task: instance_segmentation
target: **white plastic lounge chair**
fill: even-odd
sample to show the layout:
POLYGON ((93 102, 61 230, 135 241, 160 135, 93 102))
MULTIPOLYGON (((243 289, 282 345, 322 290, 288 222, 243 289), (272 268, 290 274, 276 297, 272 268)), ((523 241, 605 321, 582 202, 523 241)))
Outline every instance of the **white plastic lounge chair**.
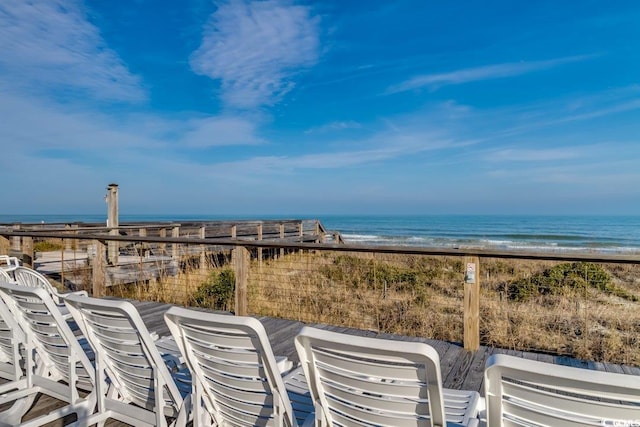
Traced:
POLYGON ((71 318, 68 310, 64 304, 64 298, 69 295, 78 295, 86 297, 89 294, 85 291, 78 291, 61 294, 56 289, 48 280, 44 275, 30 268, 19 266, 13 270, 15 281, 19 284, 24 286, 37 287, 43 288, 45 290, 50 294, 53 300, 60 310, 63 315, 66 319, 71 318))
POLYGON ((165 315, 165 319, 174 338, 184 357, 193 377, 193 412, 194 426, 284 426, 293 427, 298 425, 284 384, 263 325, 255 318, 225 315, 172 307, 165 315))
MULTIPOLYGON (((22 329, 18 324, 4 301, 0 297, 0 377, 8 381, 0 385, 0 395, 12 390, 25 386, 25 381, 19 381, 25 378, 21 364, 23 364, 22 359, 24 352, 24 348, 21 348, 25 342, 25 335, 22 329)), ((5 282, 9 282, 0 278, 0 283, 5 282)))
POLYGON ((27 287, 6 283, 0 283, 0 296, 24 332, 24 370, 25 378, 19 380, 19 388, 0 396, 0 404, 15 402, 13 406, 7 411, 0 413, 0 426, 11 425, 38 426, 66 416, 73 413, 77 414, 79 425, 92 412, 96 402, 95 392, 91 391, 86 397, 81 397, 79 390, 92 390, 94 382, 94 369, 87 355, 48 293, 40 288, 27 287), (68 403, 67 405, 20 425, 23 416, 39 392, 68 403))
POLYGON ((14 280, 4 269, 0 268, 0 281, 2 281, 12 283, 14 282, 14 280))
POLYGON ((487 411, 487 425, 492 426, 625 426, 640 425, 640 378, 636 376, 589 370, 528 360, 506 355, 493 355, 488 359, 485 371, 485 384, 487 411))
POLYGON ((20 266, 18 258, 6 255, 0 255, 0 270, 4 270, 4 271, 9 273, 16 269, 16 268, 20 266))
POLYGON ((479 393, 470 391, 443 390, 438 353, 426 343, 394 341, 384 339, 355 336, 308 327, 304 327, 296 338, 295 343, 315 406, 316 426, 430 426, 477 425, 479 393))
POLYGON ((187 422, 189 400, 185 398, 191 390, 190 378, 187 372, 179 370, 178 363, 168 355, 164 359, 135 307, 130 302, 109 300, 70 295, 64 299, 73 317, 96 352, 96 385, 98 397, 98 411, 87 419, 88 424, 102 423, 109 418, 137 426, 167 426, 167 417, 178 418, 177 424, 181 425, 187 422), (167 361, 171 364, 172 373, 167 365, 167 361))

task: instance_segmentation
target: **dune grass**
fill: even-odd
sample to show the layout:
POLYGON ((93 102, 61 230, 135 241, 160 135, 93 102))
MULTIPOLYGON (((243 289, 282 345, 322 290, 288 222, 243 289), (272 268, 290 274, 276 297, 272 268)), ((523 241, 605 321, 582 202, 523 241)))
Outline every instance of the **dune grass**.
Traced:
MULTIPOLYGON (((463 342, 463 290, 464 272, 462 258, 457 257, 318 251, 300 251, 259 260, 252 258, 249 278, 248 301, 250 314, 269 316, 390 333, 424 337, 453 342, 463 342)), ((602 264, 594 265, 540 261, 481 258, 479 269, 481 286, 480 307, 480 324, 481 344, 518 350, 530 350, 571 356, 596 361, 640 365, 640 265, 622 264, 602 264)), ((205 268, 184 266, 179 275, 140 285, 111 288, 114 295, 226 310, 233 310, 232 271, 228 264, 218 263, 205 268)))
MULTIPOLYGON (((463 272, 462 258, 375 254, 351 254, 322 252, 293 254, 274 260, 256 262, 251 271, 249 304, 251 313, 392 333, 425 337, 461 343, 463 335, 463 272)), ((541 261, 486 259, 480 261, 481 289, 481 344, 520 350, 531 350, 567 355, 590 360, 640 365, 640 265, 591 265, 583 263, 564 263, 541 261), (526 288, 517 298, 508 291, 518 287, 526 288), (554 279, 550 284, 539 279, 545 275, 554 279)))

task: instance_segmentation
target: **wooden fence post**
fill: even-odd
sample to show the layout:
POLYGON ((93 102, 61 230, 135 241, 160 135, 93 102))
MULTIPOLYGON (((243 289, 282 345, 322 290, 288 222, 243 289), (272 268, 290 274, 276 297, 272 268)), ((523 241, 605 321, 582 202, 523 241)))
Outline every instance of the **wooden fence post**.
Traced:
MULTIPOLYGON (((119 242, 114 240, 108 242, 108 260, 111 265, 118 265, 119 247, 119 242)), ((113 228, 109 230, 109 235, 114 236, 119 236, 119 228, 113 228)))
MULTIPOLYGON (((11 246, 10 251, 14 253, 14 254, 21 253, 22 246, 21 243, 21 237, 19 236, 12 236, 11 239, 11 246)), ((13 231, 18 231, 22 228, 20 224, 14 224, 12 227, 13 231)))
MULTIPOLYGON (((257 225, 257 240, 262 242, 263 238, 263 227, 262 223, 261 223, 257 225)), ((263 249, 264 248, 260 247, 257 250, 257 256, 260 268, 262 265, 263 249)))
POLYGON ((30 236, 22 236, 22 246, 21 250, 22 254, 22 261, 24 265, 28 267, 33 268, 34 258, 34 249, 33 238, 30 236))
POLYGON ((106 248, 104 243, 98 240, 94 240, 93 244, 95 248, 95 255, 92 261, 92 297, 101 297, 105 295, 106 275, 105 265, 106 257, 106 248))
MULTIPOLYGON (((263 247, 257 248, 258 270, 257 286, 260 288, 263 286, 263 247)), ((263 227, 262 223, 257 225, 257 240, 262 242, 263 238, 263 227)))
MULTIPOLYGON (((71 239, 63 239, 63 247, 62 251, 69 250, 73 250, 73 240, 71 239)), ((66 224, 64 227, 65 233, 65 235, 68 231, 70 235, 71 226, 70 224, 66 224)))
MULTIPOLYGON (((179 245, 175 243, 174 243, 172 244, 171 245, 171 253, 173 258, 179 258, 179 245)), ((172 229, 171 233, 171 237, 176 238, 180 237, 180 227, 175 225, 172 229)))
POLYGON ((141 239, 139 246, 138 255, 139 255, 141 270, 142 268, 142 258, 147 257, 145 256, 149 255, 150 250, 150 246, 148 243, 144 243, 143 240, 147 235, 147 229, 145 228, 140 228, 138 232, 138 234, 141 239))
MULTIPOLYGON (((66 239, 62 239, 62 247, 60 251, 61 255, 61 263, 60 261, 61 269, 61 278, 60 280, 64 287, 65 281, 65 252, 67 245, 66 239)), ((75 268, 75 264, 74 267, 72 268, 75 268)))
MULTIPOLYGON (((200 245, 200 256, 199 267, 201 271, 205 271, 207 266, 207 264, 206 245, 200 245)), ((202 225, 199 229, 199 238, 201 239, 205 239, 206 237, 206 226, 202 225)))
MULTIPOLYGON (((159 242, 158 247, 160 251, 160 254, 164 255, 166 250, 166 244, 164 243, 160 243, 159 242)), ((159 237, 164 238, 166 237, 166 228, 160 228, 159 231, 159 237)))
POLYGON ((4 236, 0 236, 0 255, 9 255, 10 241, 9 239, 4 236))
POLYGON ((465 276, 464 281, 464 311, 463 315, 464 321, 464 349, 470 351, 474 351, 479 349, 480 342, 479 315, 479 296, 480 292, 479 271, 479 258, 475 256, 471 257, 467 255, 464 259, 465 276))
MULTIPOLYGON (((176 243, 171 243, 170 247, 172 260, 175 262, 178 268, 178 274, 172 276, 170 281, 171 285, 174 289, 179 289, 180 284, 182 280, 182 276, 180 273, 182 272, 181 267, 180 245, 176 243)), ((171 238, 180 238, 180 225, 174 225, 171 230, 171 238)), ((185 287, 189 286, 188 285, 188 281, 185 281, 185 287)))
MULTIPOLYGON (((69 251, 76 250, 78 247, 77 240, 70 238, 66 238, 68 239, 63 239, 64 247, 64 251, 69 251)), ((78 226, 77 224, 67 224, 64 226, 65 234, 75 235, 79 234, 77 230, 78 226)))
POLYGON ((244 316, 248 315, 248 279, 250 264, 250 259, 249 252, 245 247, 237 246, 232 251, 232 263, 234 267, 235 277, 235 315, 244 316))
MULTIPOLYGON (((284 239, 285 235, 285 228, 284 224, 279 224, 279 233, 280 239, 284 239)), ((281 258, 284 257, 284 248, 280 248, 280 256, 281 258)))

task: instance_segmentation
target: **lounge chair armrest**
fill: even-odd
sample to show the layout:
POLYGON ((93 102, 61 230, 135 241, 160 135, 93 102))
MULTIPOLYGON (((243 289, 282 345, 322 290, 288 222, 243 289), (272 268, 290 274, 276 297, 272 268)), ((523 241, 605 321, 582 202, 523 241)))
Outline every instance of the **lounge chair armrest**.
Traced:
POLYGON ((56 306, 61 307, 65 305, 64 300, 64 296, 56 293, 51 293, 53 294, 50 294, 56 306))
POLYGON ((68 296, 73 295, 83 297, 88 297, 88 295, 87 291, 83 290, 79 291, 73 291, 62 293, 58 293, 58 292, 54 290, 54 293, 51 295, 53 299, 56 303, 56 305, 60 305, 58 306, 64 305, 64 299, 68 296))
POLYGON ((193 417, 192 402, 192 396, 190 392, 187 396, 185 396, 182 404, 180 408, 176 419, 170 426, 170 427, 186 425, 188 421, 191 421, 193 417))
POLYGON ((63 294, 63 297, 69 295, 76 295, 86 297, 88 297, 88 292, 85 290, 82 290, 78 291, 74 291, 63 294))
POLYGON ((284 376, 294 368, 294 363, 285 356, 276 356, 276 363, 280 374, 284 376))
POLYGON ((20 266, 20 263, 17 257, 13 257, 5 255, 0 255, 0 260, 4 262, 2 263, 4 264, 1 268, 2 268, 6 271, 13 271, 20 266))
POLYGON ((158 335, 156 332, 152 332, 151 334, 155 344, 165 363, 167 363, 170 368, 177 369, 185 364, 184 356, 181 353, 172 336, 164 336, 158 339, 158 335))

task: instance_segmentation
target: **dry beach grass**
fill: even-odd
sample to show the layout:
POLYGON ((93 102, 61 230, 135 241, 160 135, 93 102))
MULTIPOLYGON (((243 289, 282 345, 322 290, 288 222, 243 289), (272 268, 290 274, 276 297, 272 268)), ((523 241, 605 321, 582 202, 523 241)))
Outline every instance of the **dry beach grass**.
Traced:
MULTIPOLYGON (((301 251, 259 261, 252 258, 249 279, 249 313, 384 332, 424 337, 456 342, 462 342, 463 280, 464 276, 462 259, 457 257, 301 251)), ((586 265, 546 261, 506 260, 483 258, 480 262, 481 286, 480 305, 481 344, 518 350, 530 350, 560 354, 596 361, 640 365, 640 265, 618 264, 586 265), (548 288, 540 278, 557 276, 559 270, 564 274, 553 288, 548 288)), ((112 290, 117 295, 189 305, 198 305, 229 310, 233 308, 233 276, 228 274, 230 267, 224 263, 203 268, 187 268, 177 276, 135 287, 117 287, 112 290)))

